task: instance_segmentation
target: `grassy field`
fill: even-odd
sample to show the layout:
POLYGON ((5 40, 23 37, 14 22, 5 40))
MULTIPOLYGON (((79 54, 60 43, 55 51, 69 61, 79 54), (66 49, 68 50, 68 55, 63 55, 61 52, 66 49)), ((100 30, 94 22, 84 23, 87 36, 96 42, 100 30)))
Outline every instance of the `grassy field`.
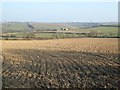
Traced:
POLYGON ((49 30, 64 28, 72 28, 72 26, 62 24, 52 23, 28 23, 32 26, 33 26, 32 30, 28 25, 27 22, 10 22, 8 23, 2 23, 2 27, 3 33, 5 33, 9 32, 7 33, 12 32, 27 32, 39 30, 42 31, 40 30, 44 30, 51 29, 49 30))
POLYGON ((8 33, 15 32, 24 32, 29 31, 29 29, 26 23, 3 23, 2 26, 2 32, 5 33, 10 32, 8 33))
POLYGON ((84 88, 117 88, 118 86, 118 81, 120 78, 119 72, 120 70, 120 63, 118 59, 118 39, 112 38, 83 38, 79 39, 73 38, 75 39, 66 39, 44 40, 28 40, 30 41, 23 40, 19 41, 7 40, 3 40, 2 43, 3 49, 2 53, 3 63, 3 70, 2 75, 3 87, 16 88, 14 87, 26 88, 24 87, 39 88, 84 88))
POLYGON ((110 38, 114 37, 114 38, 116 37, 120 37, 118 34, 118 27, 113 27, 101 26, 85 28, 81 28, 76 26, 77 27, 68 24, 66 23, 37 23, 33 22, 35 23, 32 23, 28 22, 30 23, 24 22, 23 23, 17 22, 11 23, 13 22, 9 23, 3 23, 2 26, 2 35, 6 36, 9 39, 11 39, 11 37, 14 39, 21 38, 26 39, 24 38, 29 39, 27 38, 32 39, 49 39, 66 38, 73 38, 90 37, 101 37, 105 38, 109 37, 110 38), (69 29, 67 31, 65 30, 61 30, 61 28, 65 28, 69 29))

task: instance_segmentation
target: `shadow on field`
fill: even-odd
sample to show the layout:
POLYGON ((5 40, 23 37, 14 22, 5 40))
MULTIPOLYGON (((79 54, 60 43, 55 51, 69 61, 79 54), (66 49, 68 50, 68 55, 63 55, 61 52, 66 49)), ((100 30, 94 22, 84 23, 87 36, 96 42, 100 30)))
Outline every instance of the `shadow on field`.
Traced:
POLYGON ((117 82, 117 81, 120 77, 119 75, 120 70, 119 66, 118 55, 113 54, 91 53, 86 52, 66 51, 54 51, 42 50, 28 49, 24 50, 18 49, 14 50, 10 49, 10 50, 5 51, 3 63, 3 87, 28 87, 47 88, 80 88, 87 87, 85 88, 97 87, 106 88, 104 87, 114 88, 118 87, 117 82))

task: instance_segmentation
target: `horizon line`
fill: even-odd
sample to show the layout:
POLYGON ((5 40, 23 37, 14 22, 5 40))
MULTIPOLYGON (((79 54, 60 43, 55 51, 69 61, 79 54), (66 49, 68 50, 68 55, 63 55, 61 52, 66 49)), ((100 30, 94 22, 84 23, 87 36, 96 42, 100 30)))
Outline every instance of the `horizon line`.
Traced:
POLYGON ((12 22, 11 23, 17 22, 15 23, 19 22, 23 23, 21 22, 28 22, 35 23, 33 22, 44 23, 80 23, 84 22, 95 23, 101 23, 105 22, 114 23, 118 23, 118 21, 69 21, 57 22, 47 22, 35 21, 0 21, 1 22, 5 23, 4 22, 8 23, 12 22))

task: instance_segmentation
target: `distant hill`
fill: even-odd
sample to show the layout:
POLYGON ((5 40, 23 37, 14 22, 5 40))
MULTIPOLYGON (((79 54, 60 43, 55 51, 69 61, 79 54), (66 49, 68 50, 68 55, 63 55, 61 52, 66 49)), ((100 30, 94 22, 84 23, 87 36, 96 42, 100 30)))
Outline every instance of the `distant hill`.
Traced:
POLYGON ((29 38, 36 39, 42 39, 65 38, 71 38, 88 37, 102 37, 106 38, 110 37, 108 38, 115 37, 120 37, 120 34, 118 34, 118 27, 117 23, 97 23, 81 22, 77 22, 61 23, 48 23, 32 22, 5 22, 3 23, 2 24, 2 35, 1 33, 0 37, 5 39, 7 38, 11 39, 10 38, 16 39, 17 38, 24 38, 29 39, 27 38, 31 39, 29 38))
MULTIPOLYGON (((2 33, 6 33, 19 32, 28 32, 39 31, 50 30, 48 31, 54 30, 52 31, 56 30, 60 30, 62 28, 67 28, 71 31, 76 31, 74 30, 78 31, 82 31, 82 32, 86 30, 91 31, 89 30, 94 30, 97 29, 95 30, 99 29, 95 27, 103 27, 108 28, 106 27, 111 27, 112 30, 113 27, 117 27, 117 23, 109 22, 98 23, 96 22, 92 23, 88 22, 70 22, 66 23, 68 22, 64 23, 48 23, 32 22, 5 22, 3 23, 2 24, 2 33), (91 28, 96 28, 94 29, 89 29, 91 28)), ((101 31, 102 30, 103 32, 103 29, 99 30, 101 31)), ((109 31, 109 28, 108 29, 109 31)))
POLYGON ((66 28, 75 28, 72 26, 67 24, 53 23, 41 23, 33 22, 35 23, 31 22, 4 22, 6 23, 2 23, 2 31, 3 33, 12 32, 27 32, 39 30, 52 30, 56 29, 57 31, 57 29, 66 28))
POLYGON ((103 26, 107 25, 105 26, 111 26, 112 27, 117 26, 118 23, 116 22, 70 22, 72 23, 67 23, 67 24, 75 27, 84 28, 91 28, 96 27, 103 26))

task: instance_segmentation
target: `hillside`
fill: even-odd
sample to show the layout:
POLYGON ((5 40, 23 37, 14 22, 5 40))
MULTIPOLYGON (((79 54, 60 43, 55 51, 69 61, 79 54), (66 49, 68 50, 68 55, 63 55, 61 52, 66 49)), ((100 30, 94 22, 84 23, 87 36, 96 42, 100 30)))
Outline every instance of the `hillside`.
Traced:
POLYGON ((38 39, 48 39, 65 38, 72 38, 89 37, 119 37, 118 32, 118 28, 116 23, 92 23, 82 22, 62 23, 48 23, 32 22, 5 22, 3 23, 2 24, 2 35, 0 37, 10 38, 12 37, 14 39, 18 38, 22 38, 23 40, 23 38, 38 39))
POLYGON ((74 28, 71 26, 66 24, 52 23, 36 23, 38 22, 33 23, 32 21, 32 23, 28 22, 30 23, 26 22, 7 22, 2 24, 2 29, 3 33, 5 33, 10 32, 8 33, 13 32, 26 32, 38 30, 51 30, 65 28, 74 28), (33 27, 35 28, 30 28, 29 26, 31 25, 33 27))

